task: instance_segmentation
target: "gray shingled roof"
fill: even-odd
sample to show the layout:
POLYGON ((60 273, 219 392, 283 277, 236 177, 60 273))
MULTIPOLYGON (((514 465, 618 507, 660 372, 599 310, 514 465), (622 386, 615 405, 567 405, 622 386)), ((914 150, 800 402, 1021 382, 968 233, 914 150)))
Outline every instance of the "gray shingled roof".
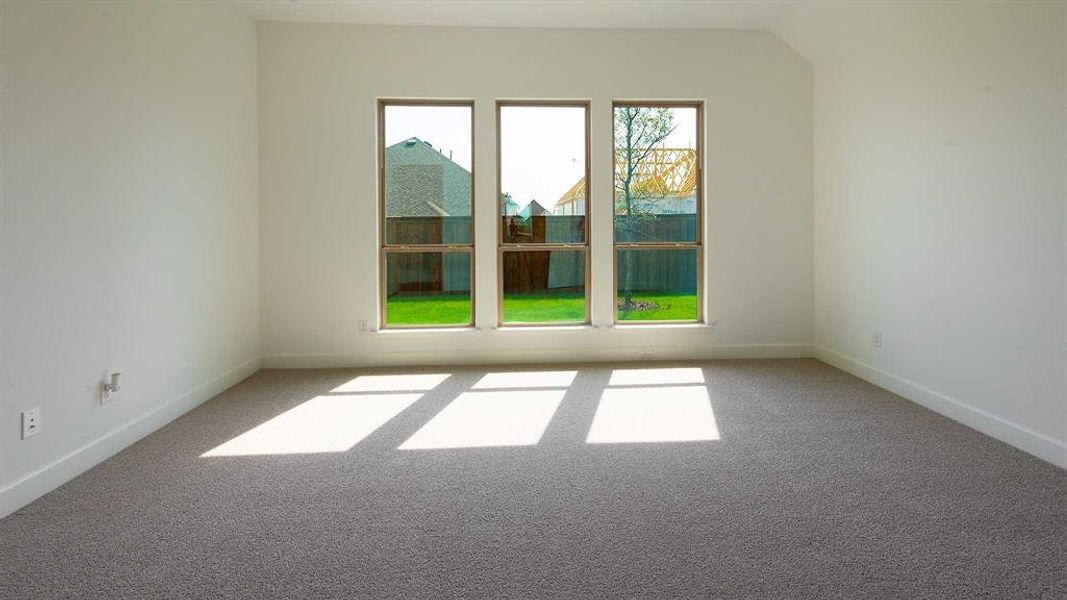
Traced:
POLYGON ((385 148, 385 160, 386 214, 391 217, 402 216, 469 216, 471 207, 471 173, 442 154, 428 143, 417 138, 410 138, 385 148))

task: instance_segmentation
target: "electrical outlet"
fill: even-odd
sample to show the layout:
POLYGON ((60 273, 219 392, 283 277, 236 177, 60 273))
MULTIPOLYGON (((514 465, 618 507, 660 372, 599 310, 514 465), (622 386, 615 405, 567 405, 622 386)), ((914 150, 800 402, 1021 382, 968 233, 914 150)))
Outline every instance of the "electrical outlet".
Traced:
POLYGON ((368 320, 364 319, 360 319, 358 323, 360 333, 364 333, 368 331, 368 320))
POLYGON ((100 384, 100 404, 103 405, 110 403, 113 397, 113 395, 120 391, 121 387, 120 384, 121 372, 115 372, 110 374, 108 380, 100 384))
POLYGON ((872 346, 876 348, 882 348, 882 332, 874 332, 872 338, 872 346))
POLYGON ((35 407, 23 411, 21 414, 22 418, 22 439, 26 439, 38 433, 41 427, 41 411, 40 407, 35 407))

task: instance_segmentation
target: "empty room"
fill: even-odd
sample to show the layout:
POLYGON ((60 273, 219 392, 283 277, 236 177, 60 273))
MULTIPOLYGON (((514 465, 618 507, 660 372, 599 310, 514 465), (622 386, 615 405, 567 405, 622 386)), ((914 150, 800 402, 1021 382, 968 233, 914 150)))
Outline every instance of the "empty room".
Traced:
POLYGON ((1067 598, 1067 0, 38 0, 0 0, 0 599, 293 599, 1067 598))

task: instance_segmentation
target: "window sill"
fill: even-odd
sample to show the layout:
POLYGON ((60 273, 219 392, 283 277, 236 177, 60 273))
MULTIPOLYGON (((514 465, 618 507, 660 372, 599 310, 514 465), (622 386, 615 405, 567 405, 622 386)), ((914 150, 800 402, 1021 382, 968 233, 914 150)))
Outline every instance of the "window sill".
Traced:
POLYGON ((457 333, 474 332, 479 330, 475 327, 471 326, 462 326, 460 327, 422 327, 400 328, 387 328, 375 330, 373 333, 377 335, 384 335, 388 336, 395 335, 418 334, 440 334, 457 333))
POLYGON ((715 325, 703 322, 665 322, 661 323, 649 322, 620 322, 612 325, 611 328, 622 330, 664 329, 711 329, 715 325))
POLYGON ((588 324, 556 324, 534 325, 525 325, 503 324, 492 329, 505 332, 526 331, 581 331, 598 329, 598 327, 588 324))
POLYGON ((606 325, 576 324, 516 325, 510 324, 481 328, 472 326, 452 327, 423 327, 378 329, 371 332, 376 335, 391 336, 473 333, 482 331, 497 332, 565 332, 590 331, 604 329, 632 330, 695 329, 711 329, 715 327, 715 323, 693 322, 623 322, 606 325))

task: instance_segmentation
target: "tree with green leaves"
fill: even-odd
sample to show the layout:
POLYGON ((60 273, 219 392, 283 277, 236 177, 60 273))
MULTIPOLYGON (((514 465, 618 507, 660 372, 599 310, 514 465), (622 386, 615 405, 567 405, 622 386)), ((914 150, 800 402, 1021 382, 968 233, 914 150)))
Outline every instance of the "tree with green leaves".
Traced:
POLYGON ((647 196, 635 188, 636 178, 640 167, 675 129, 673 110, 668 107, 649 107, 628 106, 615 109, 614 119, 616 167, 615 176, 615 187, 617 199, 622 201, 623 215, 634 216, 646 202, 635 204, 636 200, 646 200, 647 196))
MULTIPOLYGON (((655 217, 650 210, 656 201, 647 192, 637 187, 637 176, 643 163, 649 159, 676 127, 673 111, 670 107, 652 107, 626 106, 614 110, 615 167, 614 182, 615 188, 616 214, 625 216, 623 220, 616 219, 616 235, 621 230, 629 234, 624 237, 632 239, 637 229, 635 225, 639 219, 655 217)), ((633 273, 635 269, 632 252, 626 252, 626 264, 622 266, 625 293, 622 310, 631 310, 635 308, 632 291, 633 273)))

